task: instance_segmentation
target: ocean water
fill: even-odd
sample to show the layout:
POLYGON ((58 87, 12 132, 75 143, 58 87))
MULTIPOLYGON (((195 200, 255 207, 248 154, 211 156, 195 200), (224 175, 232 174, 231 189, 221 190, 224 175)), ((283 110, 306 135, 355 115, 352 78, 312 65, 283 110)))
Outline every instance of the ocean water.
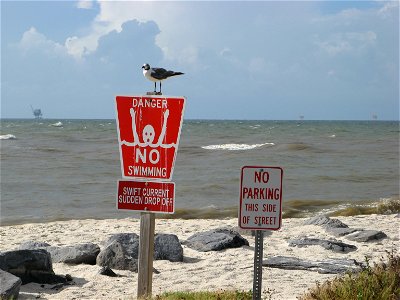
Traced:
MULTIPOLYGON (((375 206, 389 199, 399 200, 399 122, 381 121, 218 121, 184 120, 173 177, 176 187, 176 213, 171 217, 183 217, 187 218, 208 217, 218 218, 236 215, 239 197, 240 170, 243 165, 261 165, 282 167, 284 171, 283 182, 283 206, 284 216, 304 216, 317 212, 332 212, 356 206, 365 207, 375 206)), ((139 217, 139 213, 116 210, 116 192, 117 182, 121 177, 121 172, 115 120, 1 120, 0 138, 1 142, 1 225, 60 220, 91 218, 114 218, 139 217)))

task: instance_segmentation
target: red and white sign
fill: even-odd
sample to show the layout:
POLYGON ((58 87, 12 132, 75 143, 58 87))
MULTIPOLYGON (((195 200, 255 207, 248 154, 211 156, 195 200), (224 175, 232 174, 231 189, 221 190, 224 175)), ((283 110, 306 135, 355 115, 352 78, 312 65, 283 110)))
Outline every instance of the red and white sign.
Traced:
POLYGON ((239 227, 244 229, 263 230, 277 230, 281 228, 282 212, 282 185, 283 171, 281 167, 276 167, 244 166, 241 171, 240 203, 239 212, 239 227))
POLYGON ((174 214, 174 206, 175 184, 172 182, 126 181, 118 181, 117 198, 117 209, 139 211, 144 212, 163 213, 174 214))
POLYGON ((182 127, 185 98, 181 97, 143 96, 116 96, 117 123, 122 173, 123 178, 151 179, 170 180, 172 176, 175 159, 178 147, 181 128, 182 127))

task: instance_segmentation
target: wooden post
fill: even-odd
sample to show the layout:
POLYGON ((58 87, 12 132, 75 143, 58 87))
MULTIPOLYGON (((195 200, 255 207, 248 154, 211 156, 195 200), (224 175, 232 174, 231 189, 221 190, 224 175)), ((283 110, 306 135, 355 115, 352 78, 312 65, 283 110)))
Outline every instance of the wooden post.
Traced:
POLYGON ((153 267, 154 245, 155 219, 154 213, 141 213, 140 226, 139 254, 138 261, 138 281, 137 298, 140 299, 152 296, 152 283, 153 267))

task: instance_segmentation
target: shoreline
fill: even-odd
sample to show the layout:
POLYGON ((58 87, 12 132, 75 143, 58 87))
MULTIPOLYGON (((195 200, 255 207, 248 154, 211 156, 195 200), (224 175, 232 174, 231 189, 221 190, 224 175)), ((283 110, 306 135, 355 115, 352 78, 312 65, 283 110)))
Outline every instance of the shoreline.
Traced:
MULTIPOLYGON (((333 217, 344 216, 352 216, 378 214, 385 215, 400 212, 400 200, 399 195, 393 195, 377 200, 356 200, 352 201, 334 200, 313 200, 309 199, 285 200, 282 202, 284 207, 282 217, 283 219, 294 218, 304 218, 311 217, 317 214, 325 214, 333 217)), ((173 214, 156 214, 156 219, 183 219, 187 220, 200 219, 209 219, 216 220, 228 218, 236 218, 238 215, 238 205, 232 205, 224 207, 217 207, 211 206, 203 208, 187 208, 183 207, 177 208, 173 214)), ((11 226, 28 224, 33 223, 46 223, 68 221, 73 221, 89 219, 97 220, 110 219, 114 220, 127 219, 140 219, 140 213, 120 210, 114 210, 112 215, 106 213, 103 215, 73 218, 69 216, 57 217, 48 217, 43 222, 43 217, 36 217, 27 221, 25 221, 28 217, 21 217, 1 216, 0 227, 5 226, 11 226)))
MULTIPOLYGON (((312 260, 322 260, 330 258, 353 259, 363 263, 366 257, 371 258, 371 264, 379 262, 382 257, 387 258, 386 251, 400 251, 399 234, 399 219, 396 214, 386 215, 371 214, 346 217, 335 217, 352 228, 359 228, 383 231, 388 237, 380 241, 362 242, 349 241, 344 237, 337 238, 329 234, 320 226, 302 224, 307 218, 287 218, 282 220, 282 228, 278 231, 269 231, 264 238, 264 259, 280 255, 312 260), (339 253, 326 250, 319 246, 293 247, 288 246, 288 240, 305 235, 310 238, 335 239, 357 246, 358 250, 348 253, 339 253)), ((163 260, 154 260, 154 266, 161 274, 153 274, 153 296, 168 291, 191 290, 251 290, 254 252, 254 237, 242 234, 248 241, 250 245, 221 251, 200 252, 183 245, 184 262, 171 262, 163 260)), ((126 219, 74 220, 16 225, 4 225, 0 226, 1 244, 0 251, 14 250, 24 241, 31 240, 48 243, 53 246, 65 246, 90 242, 97 244, 102 248, 102 243, 110 234, 132 232, 139 234, 139 219, 127 218, 126 219)), ((54 286, 31 283, 21 286, 19 299, 30 299, 38 296, 42 299, 136 299, 137 274, 129 271, 114 270, 120 277, 111 278, 97 273, 100 267, 95 265, 69 265, 62 263, 52 263, 55 273, 61 275, 69 274, 73 277, 74 285, 66 286, 58 290, 50 289, 54 286)), ((315 285, 316 281, 321 282, 336 277, 336 274, 322 274, 315 272, 300 270, 287 270, 263 267, 263 290, 272 290, 272 299, 294 299, 315 285)), ((168 233, 177 235, 181 242, 196 233, 222 227, 237 227, 237 218, 213 219, 162 219, 156 218, 155 233, 168 233)))

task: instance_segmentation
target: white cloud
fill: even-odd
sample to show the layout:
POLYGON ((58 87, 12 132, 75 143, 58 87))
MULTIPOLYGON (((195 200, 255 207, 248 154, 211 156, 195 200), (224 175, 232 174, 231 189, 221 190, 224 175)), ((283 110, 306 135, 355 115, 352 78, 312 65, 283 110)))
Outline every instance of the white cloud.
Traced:
POLYGON ((92 0, 79 0, 77 4, 77 8, 84 9, 91 9, 93 7, 93 3, 92 0))
POLYGON ((98 1, 100 12, 92 23, 91 30, 88 35, 79 37, 75 36, 67 39, 66 44, 69 54, 77 58, 81 58, 97 49, 99 39, 114 30, 118 32, 122 31, 122 24, 128 21, 135 20, 143 23, 149 21, 153 21, 158 25, 161 30, 160 34, 156 37, 156 43, 163 51, 165 60, 173 60, 179 63, 186 64, 192 64, 196 63, 198 54, 198 46, 190 42, 193 28, 197 28, 197 26, 192 27, 191 20, 195 15, 189 14, 182 7, 182 3, 176 2, 168 2, 168 3, 148 1, 135 1, 131 2, 123 1, 98 1), (185 23, 191 26, 184 26, 185 23))
POLYGON ((96 50, 98 45, 98 39, 103 35, 99 34, 93 34, 80 38, 79 38, 75 36, 67 38, 65 42, 65 46, 66 50, 69 54, 77 59, 81 59, 82 58, 86 55, 96 50))
POLYGON ((379 9, 378 13, 381 17, 385 18, 390 16, 398 11, 399 7, 399 2, 397 1, 390 1, 386 3, 385 4, 381 9, 379 9))
POLYGON ((366 32, 352 32, 338 33, 333 35, 326 40, 325 41, 317 42, 317 44, 321 49, 325 51, 330 55, 334 56, 339 54, 348 52, 361 50, 374 45, 377 37, 376 33, 372 31, 368 31, 366 32))
POLYGON ((60 44, 46 38, 46 36, 37 31, 35 27, 31 27, 30 29, 23 33, 23 35, 18 45, 19 49, 25 53, 31 50, 39 49, 40 50, 47 54, 65 55, 66 51, 64 46, 60 44))

